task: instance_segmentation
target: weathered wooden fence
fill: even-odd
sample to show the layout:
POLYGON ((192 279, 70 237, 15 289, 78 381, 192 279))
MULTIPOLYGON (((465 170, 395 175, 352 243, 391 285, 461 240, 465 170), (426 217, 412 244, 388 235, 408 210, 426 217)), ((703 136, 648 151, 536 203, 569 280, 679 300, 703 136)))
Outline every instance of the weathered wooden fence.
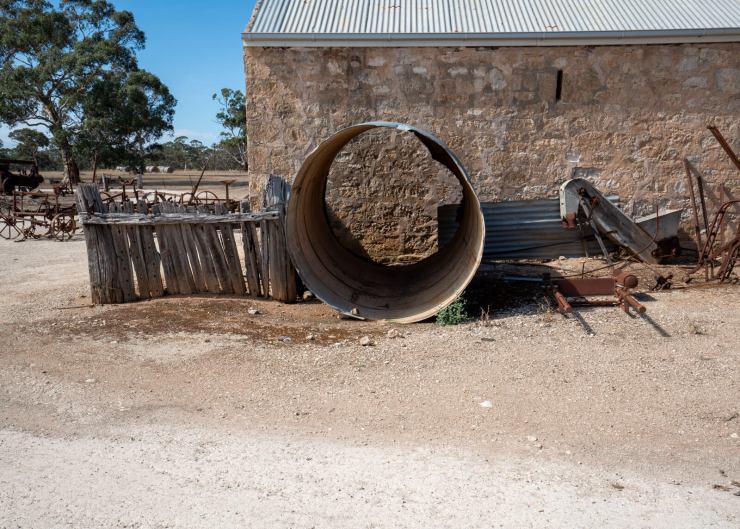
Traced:
POLYGON ((77 205, 85 233, 93 303, 99 304, 123 303, 173 294, 189 295, 203 293, 268 297, 284 302, 294 302, 297 296, 295 274, 287 251, 284 227, 284 208, 276 205, 274 209, 251 214, 245 204, 241 213, 229 213, 218 203, 213 212, 204 206, 183 206, 170 202, 163 202, 153 207, 153 213, 148 213, 144 202, 105 205, 95 184, 81 184, 77 191, 77 205), (241 231, 242 258, 239 251, 237 234, 241 231))

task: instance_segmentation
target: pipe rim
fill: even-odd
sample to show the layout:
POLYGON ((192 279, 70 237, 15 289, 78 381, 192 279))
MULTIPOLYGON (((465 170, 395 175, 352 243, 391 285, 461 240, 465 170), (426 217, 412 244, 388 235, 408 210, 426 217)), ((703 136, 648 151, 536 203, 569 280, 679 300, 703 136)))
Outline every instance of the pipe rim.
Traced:
POLYGON ((341 313, 354 318, 411 323, 428 319, 453 302, 464 290, 473 278, 481 262, 485 239, 485 225, 479 201, 463 164, 447 145, 428 131, 402 123, 375 121, 350 126, 338 131, 318 145, 306 158, 294 180, 286 220, 289 251, 295 267, 307 288, 319 299, 341 313), (459 180, 463 193, 461 225, 455 237, 446 245, 430 256, 414 264, 391 267, 367 261, 353 254, 339 243, 326 218, 326 204, 325 189, 329 171, 337 155, 353 139, 370 130, 385 128, 412 133, 430 152, 434 159, 445 166, 459 180), (392 295, 384 290, 392 292, 395 287, 398 294, 392 295), (420 291, 410 292, 415 287, 420 291))

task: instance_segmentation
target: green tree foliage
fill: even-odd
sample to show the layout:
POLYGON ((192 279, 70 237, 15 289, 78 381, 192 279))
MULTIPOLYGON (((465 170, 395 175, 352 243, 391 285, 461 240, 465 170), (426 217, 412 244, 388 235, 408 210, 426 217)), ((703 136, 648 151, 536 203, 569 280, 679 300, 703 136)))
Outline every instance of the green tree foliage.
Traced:
POLYGON ((217 120, 224 129, 221 133, 221 140, 217 146, 222 150, 246 171, 248 170, 247 149, 247 132, 245 96, 241 91, 223 88, 219 94, 213 94, 213 99, 219 103, 219 111, 216 116, 217 120))
POLYGON ((49 147, 50 143, 49 139, 42 133, 33 129, 26 128, 15 130, 9 133, 9 138, 17 142, 14 151, 14 158, 33 160, 38 163, 39 153, 49 147))
POLYGON ((94 142, 111 139, 100 130, 104 124, 115 123, 125 138, 117 137, 113 143, 116 150, 123 145, 136 145, 140 150, 146 138, 156 137, 157 130, 171 128, 171 117, 174 101, 159 80, 151 74, 138 70, 135 53, 144 46, 145 38, 129 11, 118 11, 107 0, 61 0, 56 4, 43 0, 0 0, 0 120, 14 127, 20 125, 46 128, 64 163, 65 178, 73 182, 79 179, 79 171, 75 155, 75 142, 79 140, 81 151, 103 153, 101 146, 93 147, 94 142), (156 101, 143 118, 130 115, 118 107, 131 102, 131 98, 141 106, 146 101, 156 101), (153 115, 159 122, 152 125, 148 121, 138 133, 131 131, 153 115), (112 87, 111 97, 101 102, 95 96, 112 87), (123 98, 114 104, 113 97, 123 98))
POLYGON ((150 146, 147 161, 147 165, 161 165, 170 166, 176 169, 202 169, 206 163, 213 155, 213 149, 206 146, 201 142, 197 140, 191 140, 184 136, 179 136, 172 141, 160 144, 150 146))
POLYGON ((175 169, 201 170, 206 164, 208 170, 230 170, 243 171, 244 167, 238 162, 218 143, 211 146, 206 146, 200 141, 181 136, 171 141, 159 144, 150 144, 145 165, 169 166, 175 169))
POLYGON ((165 85, 155 76, 143 70, 137 70, 130 72, 105 74, 90 87, 83 102, 84 118, 75 137, 76 150, 88 159, 95 175, 98 166, 105 164, 110 167, 118 164, 132 166, 142 173, 149 150, 149 144, 171 130, 176 102, 165 85))
POLYGON ((58 153, 51 145, 49 139, 42 133, 33 129, 18 129, 10 132, 9 137, 16 143, 14 147, 10 148, 4 148, 0 140, 0 158, 4 158, 30 160, 34 160, 41 170, 51 170, 56 171, 61 169, 62 167, 58 153))

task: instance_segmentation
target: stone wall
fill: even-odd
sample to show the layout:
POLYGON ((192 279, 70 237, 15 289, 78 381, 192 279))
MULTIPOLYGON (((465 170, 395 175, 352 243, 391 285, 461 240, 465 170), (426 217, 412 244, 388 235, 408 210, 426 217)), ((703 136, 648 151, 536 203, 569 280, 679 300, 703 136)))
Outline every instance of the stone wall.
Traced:
POLYGON ((326 193, 327 207, 334 232, 346 246, 359 254, 385 264, 405 264, 417 261, 437 250, 437 207, 442 204, 459 203, 462 198, 462 191, 456 178, 444 166, 433 160, 429 152, 413 134, 389 129, 378 129, 369 131, 351 142, 338 156, 330 171, 326 193))
MULTIPOLYGON (((685 208, 688 204, 682 157, 690 156, 709 181, 710 211, 717 205, 720 183, 731 193, 738 193, 739 174, 705 127, 715 123, 734 147, 740 147, 740 44, 524 48, 245 48, 251 194, 257 197, 270 173, 293 178, 306 155, 324 138, 346 125, 374 119, 405 122, 430 130, 450 145, 467 168, 482 201, 556 196, 559 184, 578 166, 602 191, 619 194, 627 212, 635 215, 653 212, 655 205, 685 208), (562 72, 560 99, 556 99, 558 71, 562 72)), ((348 241, 356 236, 355 250, 383 262, 403 262, 422 257, 437 248, 434 230, 436 204, 456 200, 456 182, 405 134, 385 132, 385 136, 363 137, 343 153, 332 171, 326 199, 338 235, 348 241)))

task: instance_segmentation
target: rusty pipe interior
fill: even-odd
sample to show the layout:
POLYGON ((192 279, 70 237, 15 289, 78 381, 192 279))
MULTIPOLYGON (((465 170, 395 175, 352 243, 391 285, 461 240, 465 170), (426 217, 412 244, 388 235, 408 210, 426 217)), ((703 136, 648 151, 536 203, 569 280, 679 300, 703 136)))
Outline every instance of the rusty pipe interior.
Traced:
POLYGON ((387 122, 369 122, 345 128, 324 141, 307 157, 295 178, 288 207, 287 222, 288 247, 294 264, 305 285, 320 299, 342 313, 359 318, 374 320, 387 320, 405 323, 421 321, 433 316, 457 298, 473 278, 480 264, 485 240, 485 224, 479 201, 471 185, 464 166, 446 145, 430 133, 412 126, 387 122), (362 258, 341 245, 332 231, 326 210, 325 197, 328 175, 335 158, 350 140, 373 128, 391 128, 413 133, 429 150, 433 158, 448 168, 461 184, 463 192, 460 226, 453 240, 434 254, 416 263, 404 266, 387 266, 362 258))

